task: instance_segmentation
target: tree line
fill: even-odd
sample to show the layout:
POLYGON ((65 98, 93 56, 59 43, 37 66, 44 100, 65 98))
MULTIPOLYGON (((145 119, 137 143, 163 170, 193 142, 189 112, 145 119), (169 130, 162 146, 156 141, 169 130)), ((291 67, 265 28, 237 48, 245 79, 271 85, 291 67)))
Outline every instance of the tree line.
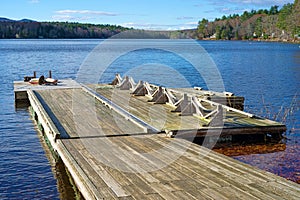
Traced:
POLYGON ((103 25, 85 24, 69 22, 50 22, 20 21, 2 21, 0 24, 0 39, 23 38, 31 39, 40 38, 47 38, 51 39, 60 38, 99 38, 103 39, 108 38, 123 31, 129 30, 130 29, 119 26, 113 25, 103 25))
POLYGON ((295 2, 286 4, 279 10, 279 6, 273 6, 269 9, 252 10, 251 12, 245 11, 242 15, 236 14, 225 16, 225 15, 221 18, 217 18, 211 22, 204 18, 200 21, 199 21, 197 30, 196 37, 200 39, 232 40, 251 39, 267 39, 288 40, 292 40, 299 39, 300 35, 300 15, 299 17, 300 9, 299 0, 295 0, 295 2))

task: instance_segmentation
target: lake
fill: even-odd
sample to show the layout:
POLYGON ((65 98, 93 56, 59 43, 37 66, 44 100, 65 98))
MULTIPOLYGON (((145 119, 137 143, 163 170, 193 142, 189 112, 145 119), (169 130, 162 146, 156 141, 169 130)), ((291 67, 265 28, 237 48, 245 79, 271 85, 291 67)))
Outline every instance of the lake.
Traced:
MULTIPOLYGON (((204 48, 207 52, 201 52, 209 59, 208 63, 214 63, 222 84, 216 86, 213 81, 216 76, 200 76, 210 71, 205 69, 198 73, 184 57, 190 54, 199 47, 191 48, 190 52, 185 40, 176 40, 178 48, 165 51, 162 44, 166 40, 138 40, 142 47, 145 43, 155 43, 160 49, 151 48, 137 49, 121 55, 106 69, 101 77, 95 77, 101 82, 109 82, 115 73, 137 75, 136 79, 142 78, 151 82, 167 86, 198 86, 206 88, 224 89, 237 95, 245 97, 245 111, 285 123, 288 129, 285 135, 286 137, 279 146, 275 145, 254 145, 250 148, 243 144, 240 144, 246 148, 232 147, 235 151, 234 158, 279 175, 299 183, 300 179, 300 58, 300 46, 295 44, 237 41, 194 41, 198 46, 204 48), (182 81, 178 81, 173 74, 183 77, 182 81), (187 54, 180 54, 183 50, 187 54)), ((79 74, 86 64, 89 64, 91 53, 102 40, 0 40, 0 66, 1 94, 0 103, 1 107, 0 118, 0 151, 1 155, 0 166, 0 199, 56 199, 65 198, 67 193, 71 199, 75 197, 67 191, 72 187, 67 183, 61 184, 61 179, 65 179, 64 168, 54 162, 42 139, 37 132, 27 107, 16 108, 14 104, 13 80, 23 80, 24 75, 32 75, 35 70, 39 76, 48 74, 48 70, 52 70, 53 77, 60 79, 80 79, 84 73, 79 74)))

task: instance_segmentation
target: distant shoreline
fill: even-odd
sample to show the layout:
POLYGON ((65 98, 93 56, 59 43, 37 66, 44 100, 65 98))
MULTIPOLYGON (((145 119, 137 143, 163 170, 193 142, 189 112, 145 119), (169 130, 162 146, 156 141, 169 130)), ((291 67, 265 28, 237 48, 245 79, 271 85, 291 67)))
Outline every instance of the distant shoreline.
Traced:
POLYGON ((278 43, 287 43, 296 44, 300 44, 300 40, 288 40, 272 39, 256 39, 240 40, 221 40, 205 39, 197 39, 200 41, 244 41, 259 42, 263 42, 278 43))
MULTIPOLYGON (((199 41, 220 41, 220 42, 224 41, 233 42, 237 41, 252 42, 262 42, 279 43, 296 44, 300 44, 300 40, 287 40, 271 39, 265 40, 267 39, 257 39, 239 40, 223 40, 205 39, 186 38, 159 38, 163 40, 170 39, 178 40, 185 39, 193 39, 199 41)), ((0 38, 0 42, 2 40, 106 40, 111 38, 0 38)), ((135 39, 136 38, 129 38, 131 39, 135 39)), ((150 38, 144 38, 147 39, 152 39, 150 38)), ((160 39, 158 38, 152 38, 155 39, 160 39)), ((136 39, 141 39, 142 38, 138 38, 136 39)))

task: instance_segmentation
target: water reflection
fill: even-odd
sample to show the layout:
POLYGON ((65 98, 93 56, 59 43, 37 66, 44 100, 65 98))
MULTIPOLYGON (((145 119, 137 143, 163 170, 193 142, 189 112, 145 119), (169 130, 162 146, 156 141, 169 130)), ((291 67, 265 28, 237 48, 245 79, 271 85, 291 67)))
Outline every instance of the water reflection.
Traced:
POLYGON ((66 200, 71 200, 75 199, 79 200, 84 199, 76 186, 74 181, 68 171, 63 162, 60 158, 53 154, 50 149, 46 142, 44 137, 37 127, 35 127, 37 132, 38 132, 39 138, 42 146, 45 151, 45 154, 51 165, 51 169, 57 181, 57 186, 59 193, 60 200, 61 199, 66 200))
POLYGON ((238 145, 233 145, 229 146, 227 145, 222 147, 220 146, 213 149, 213 150, 217 152, 231 157, 234 156, 248 155, 255 154, 262 154, 273 153, 283 151, 287 150, 286 149, 286 144, 282 143, 272 143, 268 144, 258 144, 238 145))
MULTIPOLYGON (((35 126, 34 127, 37 133, 38 138, 48 160, 50 164, 53 173, 57 182, 57 189, 59 193, 59 197, 60 199, 69 200, 77 199, 78 200, 84 199, 76 186, 71 176, 65 166, 62 160, 54 153, 50 150, 52 148, 48 146, 46 139, 43 135, 43 134, 38 128, 36 121, 33 121, 35 126)), ((25 111, 27 112, 31 110, 29 106, 30 106, 29 102, 27 101, 20 101, 15 104, 15 108, 16 112, 20 112, 25 111)))

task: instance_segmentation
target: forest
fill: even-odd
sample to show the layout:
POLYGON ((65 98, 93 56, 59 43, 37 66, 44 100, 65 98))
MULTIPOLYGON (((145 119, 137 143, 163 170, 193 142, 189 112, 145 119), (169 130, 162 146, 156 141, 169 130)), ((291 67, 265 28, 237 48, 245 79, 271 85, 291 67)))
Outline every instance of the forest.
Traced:
POLYGON ((110 37, 121 32, 130 29, 119 26, 113 25, 102 25, 86 24, 70 22, 38 22, 30 20, 23 20, 17 21, 11 20, 4 18, 0 18, 0 39, 22 38, 31 39, 39 39, 43 38, 52 39, 61 38, 59 39, 68 38, 96 38, 105 39, 110 37))
POLYGON ((279 9, 279 7, 275 5, 268 9, 253 10, 249 12, 247 11, 240 15, 236 14, 225 16, 221 18, 217 18, 211 22, 204 18, 198 22, 198 27, 196 33, 191 32, 186 34, 195 34, 190 36, 200 39, 230 40, 238 40, 255 39, 268 40, 289 41, 300 40, 300 7, 299 0, 295 0, 295 2, 286 4, 279 9))

